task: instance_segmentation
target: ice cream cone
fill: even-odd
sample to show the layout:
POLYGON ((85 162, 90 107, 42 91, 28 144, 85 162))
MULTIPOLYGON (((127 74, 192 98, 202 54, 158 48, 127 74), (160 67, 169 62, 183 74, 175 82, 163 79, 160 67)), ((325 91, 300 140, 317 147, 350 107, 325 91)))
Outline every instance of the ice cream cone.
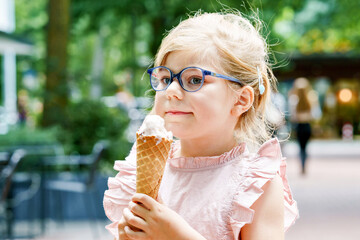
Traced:
POLYGON ((159 189, 165 166, 168 156, 172 140, 164 138, 159 138, 155 136, 144 136, 137 133, 137 144, 136 148, 137 152, 137 173, 136 192, 146 194, 150 196, 155 199, 157 199, 159 189))

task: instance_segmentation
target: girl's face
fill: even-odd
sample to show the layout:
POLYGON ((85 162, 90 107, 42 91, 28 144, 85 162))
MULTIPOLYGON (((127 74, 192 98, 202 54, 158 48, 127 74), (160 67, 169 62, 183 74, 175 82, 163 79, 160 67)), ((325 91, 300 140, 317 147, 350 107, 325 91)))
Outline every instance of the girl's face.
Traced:
MULTIPOLYGON (((182 89, 176 78, 165 91, 156 91, 154 109, 155 113, 161 116, 165 119, 165 126, 168 130, 173 132, 174 136, 182 140, 189 139, 202 140, 221 140, 226 136, 233 137, 233 132, 238 119, 232 112, 234 106, 237 101, 234 93, 223 79, 210 76, 206 76, 204 83, 201 89, 196 92, 187 92, 182 89)), ((169 54, 164 65, 170 69, 175 74, 179 72, 183 69, 190 66, 194 66, 219 73, 223 73, 217 69, 212 67, 204 62, 200 62, 187 51, 177 51, 169 54)))

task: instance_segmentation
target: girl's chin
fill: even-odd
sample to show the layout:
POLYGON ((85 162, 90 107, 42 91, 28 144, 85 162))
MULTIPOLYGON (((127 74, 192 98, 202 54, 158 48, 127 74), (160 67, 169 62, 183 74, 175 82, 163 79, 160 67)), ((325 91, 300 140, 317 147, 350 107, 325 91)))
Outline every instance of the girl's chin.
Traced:
POLYGON ((180 124, 169 123, 165 123, 165 127, 167 131, 171 131, 174 137, 178 138, 182 138, 184 135, 184 134, 189 130, 181 126, 178 125, 180 124))

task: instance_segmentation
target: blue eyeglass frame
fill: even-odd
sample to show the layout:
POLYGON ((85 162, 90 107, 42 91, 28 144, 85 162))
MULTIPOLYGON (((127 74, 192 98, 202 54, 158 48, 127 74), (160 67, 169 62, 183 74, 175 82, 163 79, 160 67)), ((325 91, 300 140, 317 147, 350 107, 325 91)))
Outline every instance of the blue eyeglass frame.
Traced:
POLYGON ((203 85, 205 78, 207 75, 216 77, 220 78, 240 84, 241 88, 245 85, 241 81, 235 78, 220 74, 212 72, 212 71, 202 69, 202 68, 192 66, 182 69, 179 73, 175 74, 168 68, 164 66, 156 66, 158 67, 151 68, 146 71, 149 75, 150 79, 150 83, 152 87, 155 91, 165 91, 171 84, 174 80, 172 80, 176 77, 177 78, 182 89, 188 92, 195 92, 201 89, 203 85), (181 79, 181 74, 186 70, 191 68, 192 69, 198 69, 202 71, 202 79, 201 84, 199 88, 193 91, 188 90, 184 88, 183 83, 181 79), (170 81, 166 87, 164 89, 160 90, 156 90, 153 86, 151 82, 151 76, 153 71, 158 68, 163 68, 167 69, 170 73, 170 77, 171 77, 170 81))

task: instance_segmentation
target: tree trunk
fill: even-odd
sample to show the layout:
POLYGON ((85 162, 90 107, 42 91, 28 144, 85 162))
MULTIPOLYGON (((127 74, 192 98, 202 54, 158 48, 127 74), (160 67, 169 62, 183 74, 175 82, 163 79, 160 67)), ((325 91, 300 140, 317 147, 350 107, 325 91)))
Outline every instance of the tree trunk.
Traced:
POLYGON ((150 49, 153 57, 154 56, 155 56, 157 52, 163 38, 164 34, 164 26, 166 25, 166 21, 165 17, 161 16, 155 17, 152 21, 153 34, 154 38, 150 45, 150 49))
POLYGON ((44 109, 42 123, 43 126, 51 126, 61 124, 65 117, 65 110, 68 103, 68 98, 69 92, 67 74, 67 62, 68 58, 67 49, 69 26, 69 14, 70 0, 49 0, 48 10, 49 16, 47 39, 46 79, 44 100, 44 109))
POLYGON ((92 79, 91 85, 91 89, 90 94, 91 98, 97 100, 101 98, 102 94, 102 89, 101 80, 103 76, 104 67, 103 38, 103 34, 100 26, 100 28, 98 31, 97 37, 94 47, 94 52, 92 62, 91 81, 92 79))

